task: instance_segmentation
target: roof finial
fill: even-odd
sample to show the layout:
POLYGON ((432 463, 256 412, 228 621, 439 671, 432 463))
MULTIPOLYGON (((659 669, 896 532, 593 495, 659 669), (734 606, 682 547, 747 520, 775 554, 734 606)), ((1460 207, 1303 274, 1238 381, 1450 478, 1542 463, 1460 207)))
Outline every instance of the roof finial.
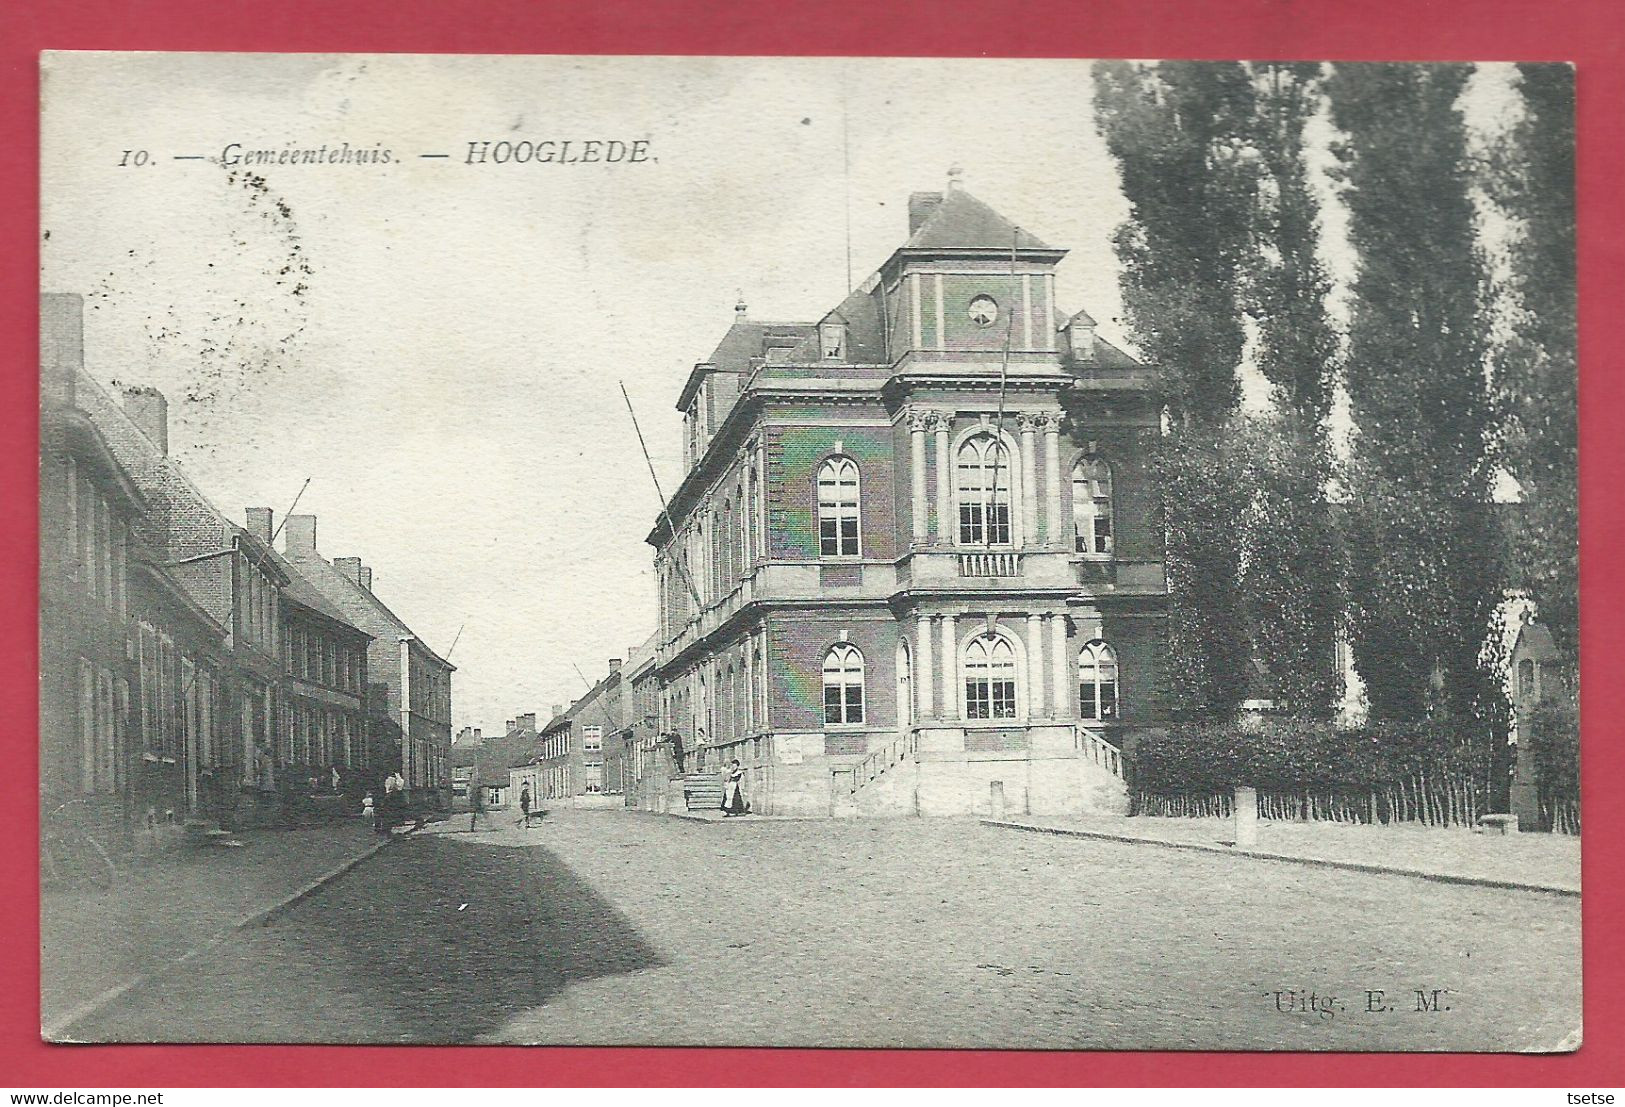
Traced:
POLYGON ((743 296, 742 290, 736 290, 737 300, 734 308, 736 315, 736 322, 742 322, 746 320, 747 316, 747 305, 743 296))
POLYGON ((964 171, 961 165, 955 163, 947 171, 948 180, 947 187, 950 192, 962 189, 963 185, 963 177, 964 171))

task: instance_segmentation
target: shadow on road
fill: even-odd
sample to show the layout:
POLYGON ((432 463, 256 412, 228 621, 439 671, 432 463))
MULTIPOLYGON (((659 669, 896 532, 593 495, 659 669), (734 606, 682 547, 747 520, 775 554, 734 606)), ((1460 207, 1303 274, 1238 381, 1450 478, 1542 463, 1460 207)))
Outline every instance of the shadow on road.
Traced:
POLYGON ((448 1043, 474 1041, 520 1012, 545 1005, 572 983, 658 966, 660 958, 624 916, 544 847, 522 849, 432 837, 407 840, 385 850, 265 927, 243 932, 209 955, 181 966, 161 983, 141 988, 76 1030, 75 1039, 91 1041, 390 1042, 448 1043))

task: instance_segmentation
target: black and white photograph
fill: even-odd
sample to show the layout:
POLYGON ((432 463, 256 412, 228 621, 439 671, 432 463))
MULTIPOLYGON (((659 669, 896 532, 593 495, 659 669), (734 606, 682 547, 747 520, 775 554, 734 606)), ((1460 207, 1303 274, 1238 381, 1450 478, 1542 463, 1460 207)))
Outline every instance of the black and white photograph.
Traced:
POLYGON ((884 1049, 1572 1052, 1582 1045, 1574 68, 1560 63, 54 52, 40 58, 40 1032, 47 1042, 818 1047, 884 1049))

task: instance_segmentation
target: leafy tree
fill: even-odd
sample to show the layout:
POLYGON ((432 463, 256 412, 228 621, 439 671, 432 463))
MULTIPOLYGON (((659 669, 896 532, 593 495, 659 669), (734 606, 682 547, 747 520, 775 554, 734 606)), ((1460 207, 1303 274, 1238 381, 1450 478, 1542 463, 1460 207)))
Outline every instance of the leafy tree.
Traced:
POLYGON ((1246 154, 1247 127, 1253 112, 1253 85, 1243 65, 1167 61, 1153 66, 1101 61, 1094 69, 1096 122, 1119 169, 1131 215, 1115 236, 1127 326, 1144 357, 1163 371, 1172 434, 1163 441, 1158 467, 1168 548, 1171 683, 1176 713, 1230 714, 1244 697, 1247 644, 1239 587, 1240 557, 1234 521, 1239 494, 1234 473, 1221 454, 1222 429, 1239 401, 1238 369, 1246 338, 1237 305, 1238 272, 1249 245, 1247 233, 1251 167, 1246 154))
POLYGON ((1491 156, 1490 193, 1517 228, 1509 255, 1510 273, 1502 301, 1509 317, 1508 335, 1497 352, 1497 383, 1509 417, 1500 459, 1523 490, 1522 524, 1513 543, 1520 581, 1528 587, 1558 647, 1574 661, 1578 651, 1577 383, 1573 69, 1563 64, 1520 64, 1517 82, 1524 115, 1491 156))
POLYGON ((1303 131, 1321 105, 1321 66, 1317 63, 1268 63, 1252 67, 1256 91, 1251 135, 1259 172, 1251 215, 1251 246, 1241 287, 1242 303, 1257 327, 1253 361, 1272 387, 1273 414, 1238 430, 1239 461, 1252 497, 1245 525, 1242 584, 1254 654, 1269 670, 1276 699, 1294 714, 1319 715, 1329 713, 1340 690, 1332 656, 1343 605, 1341 581, 1334 570, 1336 544, 1326 489, 1331 473, 1328 425, 1339 340, 1325 308, 1330 282, 1318 258, 1319 206, 1309 183, 1303 131))
POLYGON ((1349 217, 1349 237, 1360 264, 1353 286, 1345 377, 1356 431, 1346 483, 1350 491, 1349 580, 1355 657, 1376 717, 1405 719, 1441 712, 1491 743, 1496 758, 1506 755, 1500 730, 1505 698, 1480 654, 1498 596, 1500 546, 1489 506, 1490 439, 1496 416, 1486 381, 1486 268, 1477 236, 1465 126, 1457 101, 1472 71, 1469 65, 1337 64, 1327 84, 1333 121, 1345 137, 1336 147, 1349 217))

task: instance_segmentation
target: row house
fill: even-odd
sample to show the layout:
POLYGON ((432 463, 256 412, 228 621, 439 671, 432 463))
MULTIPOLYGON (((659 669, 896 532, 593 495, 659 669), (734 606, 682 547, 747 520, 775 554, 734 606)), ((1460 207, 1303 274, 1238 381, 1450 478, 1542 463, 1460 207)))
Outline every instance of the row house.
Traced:
MULTIPOLYGON (((368 635, 362 690, 372 705, 365 707, 371 732, 370 768, 386 772, 398 768, 414 798, 449 807, 452 782, 449 761, 451 742, 451 680, 455 667, 438 654, 372 591, 372 569, 356 557, 324 558, 317 549, 317 517, 294 514, 284 520, 282 556, 296 575, 335 608, 345 622, 368 635)), ((269 509, 260 509, 269 523, 269 509)))
MULTIPOLYGON (((305 578, 299 568, 278 555, 277 562, 286 570, 290 581, 282 596, 285 711, 280 733, 279 760, 288 776, 306 782, 312 792, 345 794, 357 800, 384 774, 372 772, 374 753, 367 720, 368 654, 373 637, 352 624, 347 617, 305 578)), ((272 514, 266 509, 249 509, 250 528, 270 546, 272 514)))
POLYGON ((665 794, 667 782, 677 774, 668 744, 661 735, 659 718, 660 688, 656 661, 659 642, 657 632, 629 652, 621 671, 625 690, 621 732, 625 805, 652 809, 657 806, 656 797, 665 794))
POLYGON ((566 710, 555 708, 552 719, 542 728, 539 755, 534 769, 543 798, 576 800, 595 806, 598 801, 583 797, 624 796, 634 769, 628 759, 624 735, 627 689, 623 676, 623 658, 609 659, 609 672, 566 710))
POLYGON ((226 518, 168 454, 167 400, 154 389, 128 388, 116 400, 84 370, 82 298, 49 293, 41 298, 41 786, 43 815, 89 821, 104 842, 124 847, 157 845, 178 838, 186 822, 241 824, 280 818, 285 790, 367 769, 366 748, 358 743, 367 636, 300 582, 272 548, 268 513, 250 512, 246 529, 226 518))
POLYGON ((651 532, 659 590, 660 730, 677 733, 705 772, 740 760, 754 809, 766 813, 973 813, 994 807, 1042 814, 1122 807, 1121 750, 1162 717, 1167 591, 1147 461, 1162 411, 1157 374, 1099 337, 1088 314, 1058 309, 1054 267, 1064 256, 951 182, 948 191, 910 196, 908 240, 837 307, 809 323, 755 322, 739 304, 734 323, 679 393, 688 472, 651 532))
POLYGON ((145 736, 138 785, 153 800, 185 795, 183 808, 137 803, 137 819, 150 828, 176 823, 182 813, 243 823, 278 818, 282 800, 275 741, 281 710, 281 594, 290 581, 268 545, 228 518, 192 481, 168 453, 168 402, 156 389, 127 387, 117 405, 97 387, 88 406, 122 465, 142 491, 148 506, 136 526, 137 539, 151 554, 149 567, 179 586, 169 590, 148 571, 148 599, 132 631, 137 694, 130 707, 145 736), (208 617, 220 634, 218 657, 203 657, 195 614, 208 617), (220 695, 217 686, 222 678, 230 684, 220 695), (185 613, 185 626, 171 616, 185 613))
POLYGON ((470 784, 474 777, 478 751, 484 743, 480 728, 465 726, 454 735, 448 758, 451 792, 453 799, 470 797, 470 784))
MULTIPOLYGON (((538 807, 543 794, 537 766, 541 747, 536 714, 531 711, 507 720, 502 738, 480 738, 478 729, 472 731, 472 740, 476 742, 471 803, 477 810, 492 810, 518 805, 525 786, 529 786, 534 808, 538 807)), ((459 746, 454 743, 453 754, 459 746)))
POLYGON ((90 383, 83 375, 82 302, 78 296, 49 295, 44 298, 41 325, 40 539, 40 787, 43 818, 70 812, 102 829, 103 840, 112 841, 122 833, 133 794, 132 740, 127 722, 133 689, 129 655, 129 552, 136 523, 146 509, 146 500, 119 462, 82 402, 90 383))
POLYGON ((261 808, 258 789, 272 784, 271 770, 259 774, 254 730, 237 715, 269 723, 273 707, 276 596, 283 579, 167 458, 166 402, 156 391, 132 388, 116 401, 84 369, 82 298, 48 293, 41 301, 41 789, 46 820, 70 810, 90 823, 103 841, 121 847, 154 845, 177 837, 187 819, 229 819, 261 808))

